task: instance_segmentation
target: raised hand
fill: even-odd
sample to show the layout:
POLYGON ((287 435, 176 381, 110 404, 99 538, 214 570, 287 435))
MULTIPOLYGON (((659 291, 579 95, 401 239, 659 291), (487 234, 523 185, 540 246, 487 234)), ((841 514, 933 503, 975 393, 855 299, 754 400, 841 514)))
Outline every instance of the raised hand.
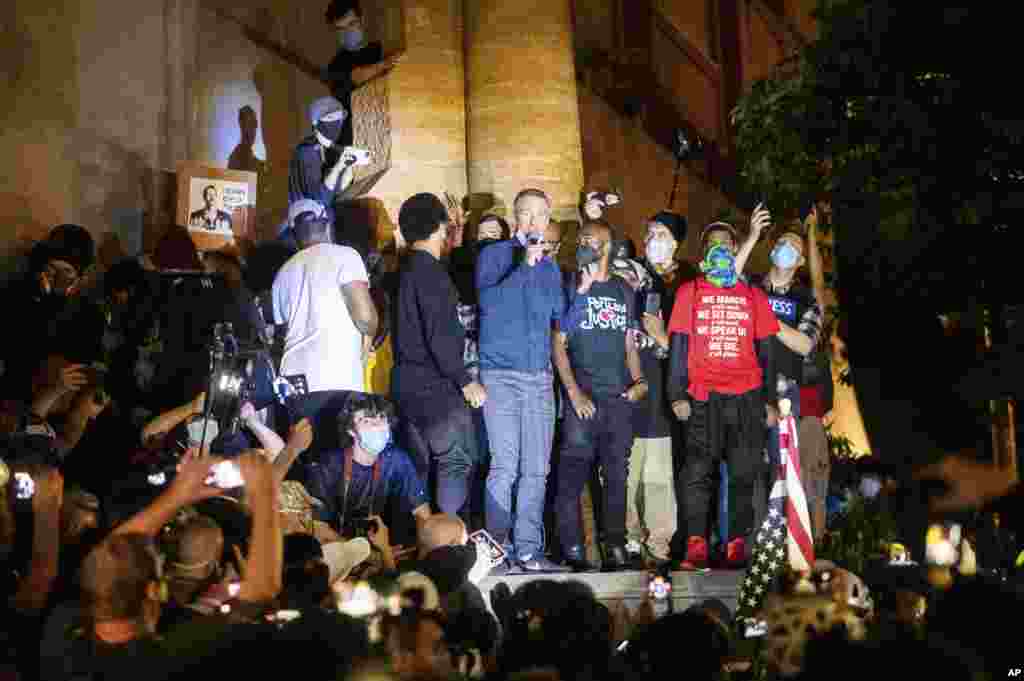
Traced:
POLYGON ((751 216, 750 227, 751 238, 758 239, 763 232, 765 228, 770 228, 772 223, 771 215, 767 208, 762 204, 758 204, 751 216))
POLYGON ((312 424, 308 418, 304 418, 292 426, 289 432, 287 444, 291 449, 299 453, 305 452, 313 444, 314 434, 312 424))
POLYGON ((390 538, 389 529, 380 516, 374 515, 369 518, 370 526, 367 537, 371 545, 383 551, 387 548, 390 548, 390 538))
POLYGON ((59 374, 57 387, 64 392, 73 392, 79 390, 89 383, 89 376, 85 369, 85 365, 81 364, 70 364, 62 369, 59 374))

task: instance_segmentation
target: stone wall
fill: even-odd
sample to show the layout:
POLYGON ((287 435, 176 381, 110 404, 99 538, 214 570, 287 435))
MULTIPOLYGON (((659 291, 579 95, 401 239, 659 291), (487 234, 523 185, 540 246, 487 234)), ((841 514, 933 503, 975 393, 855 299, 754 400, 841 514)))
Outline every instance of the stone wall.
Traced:
MULTIPOLYGON (((193 159, 225 168, 240 141, 239 110, 246 105, 255 109, 260 128, 248 160, 265 162, 259 205, 261 227, 268 230, 284 216, 287 163, 291 147, 307 128, 305 105, 325 90, 299 68, 248 40, 240 26, 197 0, 140 0, 115 6, 106 0, 7 1, 0 8, 0 99, 11 104, 0 113, 0 250, 8 274, 18 255, 56 223, 81 223, 95 235, 105 262, 149 248, 173 219, 176 162, 193 159)), ((276 21, 314 22, 311 16, 278 11, 276 21)), ((329 42, 334 38, 323 28, 321 8, 317 38, 329 42)))
POLYGON ((378 243, 389 240, 402 202, 417 192, 432 192, 441 197, 446 191, 460 198, 467 194, 466 161, 466 118, 462 5, 461 0, 407 0, 401 15, 405 36, 405 58, 366 99, 367 128, 389 128, 391 132, 390 168, 372 189, 373 214, 382 219, 374 227, 378 243), (388 97, 386 105, 379 98, 388 97))
MULTIPOLYGON (((647 135, 639 120, 626 118, 618 114, 602 99, 581 85, 579 95, 584 165, 586 188, 593 190, 612 188, 622 191, 623 203, 608 210, 607 217, 620 232, 632 238, 637 246, 641 247, 647 220, 657 212, 666 208, 672 187, 675 161, 670 152, 647 135)), ((687 216, 691 224, 690 235, 684 248, 687 257, 696 257, 697 241, 695 232, 730 206, 728 200, 689 169, 684 167, 672 209, 687 216)))

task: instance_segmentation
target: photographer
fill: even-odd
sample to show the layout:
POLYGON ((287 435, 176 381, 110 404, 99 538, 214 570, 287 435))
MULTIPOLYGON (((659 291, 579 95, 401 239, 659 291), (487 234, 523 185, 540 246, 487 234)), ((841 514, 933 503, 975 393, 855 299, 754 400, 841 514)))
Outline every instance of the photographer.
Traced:
POLYGON ((185 228, 173 227, 162 238, 156 249, 155 260, 162 273, 163 288, 160 305, 159 336, 163 349, 158 359, 154 384, 154 411, 161 411, 181 404, 206 387, 210 368, 210 348, 214 341, 217 324, 229 323, 233 334, 242 345, 251 345, 259 338, 260 331, 251 294, 243 287, 232 288, 222 275, 209 272, 200 260, 195 244, 185 228))
POLYGON ((392 431, 393 410, 390 403, 380 396, 352 393, 346 400, 338 417, 338 429, 343 443, 341 449, 325 451, 306 471, 308 491, 323 503, 318 512, 319 518, 334 527, 345 539, 367 535, 373 516, 380 516, 390 529, 389 534, 408 547, 415 542, 416 526, 431 515, 425 484, 408 454, 393 444, 392 431))
POLYGON ((44 359, 32 379, 32 399, 28 409, 17 414, 15 432, 9 435, 7 441, 9 459, 53 465, 60 463, 77 447, 90 425, 110 405, 110 400, 99 384, 102 378, 98 372, 81 364, 75 364, 61 356, 53 355, 44 359))
POLYGON ((204 420, 206 393, 202 392, 189 402, 157 416, 144 427, 142 434, 143 445, 147 447, 160 446, 166 451, 172 449, 177 445, 183 444, 188 448, 200 448, 205 456, 211 453, 220 456, 235 456, 252 446, 250 438, 240 429, 233 433, 227 431, 221 432, 218 422, 212 415, 205 425, 204 435, 204 420))
MULTIPOLYGON (((330 222, 334 221, 334 203, 339 193, 343 193, 353 183, 355 156, 343 150, 352 142, 343 142, 342 137, 346 122, 350 119, 347 109, 340 101, 331 97, 324 97, 314 101, 310 106, 309 115, 313 131, 296 146, 289 165, 288 192, 289 204, 308 199, 324 204, 330 222)), ((281 236, 287 242, 295 238, 291 223, 284 225, 281 236)))

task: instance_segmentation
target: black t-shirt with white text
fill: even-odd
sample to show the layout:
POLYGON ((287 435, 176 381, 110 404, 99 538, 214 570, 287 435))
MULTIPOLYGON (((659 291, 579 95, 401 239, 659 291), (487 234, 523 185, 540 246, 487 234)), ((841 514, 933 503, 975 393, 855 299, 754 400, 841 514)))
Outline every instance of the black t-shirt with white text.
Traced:
POLYGON ((570 328, 561 329, 568 336, 568 352, 574 376, 581 389, 592 397, 605 398, 616 397, 626 390, 632 382, 626 365, 625 348, 626 335, 635 319, 635 296, 625 283, 615 277, 603 282, 594 282, 586 294, 577 294, 574 280, 566 293, 570 300, 570 328))

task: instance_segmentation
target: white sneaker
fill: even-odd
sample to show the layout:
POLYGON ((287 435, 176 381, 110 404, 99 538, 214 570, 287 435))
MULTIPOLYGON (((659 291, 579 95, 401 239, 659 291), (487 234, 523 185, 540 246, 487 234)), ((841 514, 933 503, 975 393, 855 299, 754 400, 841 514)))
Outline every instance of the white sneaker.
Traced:
POLYGON ((638 556, 642 555, 643 551, 643 547, 641 543, 635 540, 628 540, 625 547, 627 552, 631 556, 638 556))

